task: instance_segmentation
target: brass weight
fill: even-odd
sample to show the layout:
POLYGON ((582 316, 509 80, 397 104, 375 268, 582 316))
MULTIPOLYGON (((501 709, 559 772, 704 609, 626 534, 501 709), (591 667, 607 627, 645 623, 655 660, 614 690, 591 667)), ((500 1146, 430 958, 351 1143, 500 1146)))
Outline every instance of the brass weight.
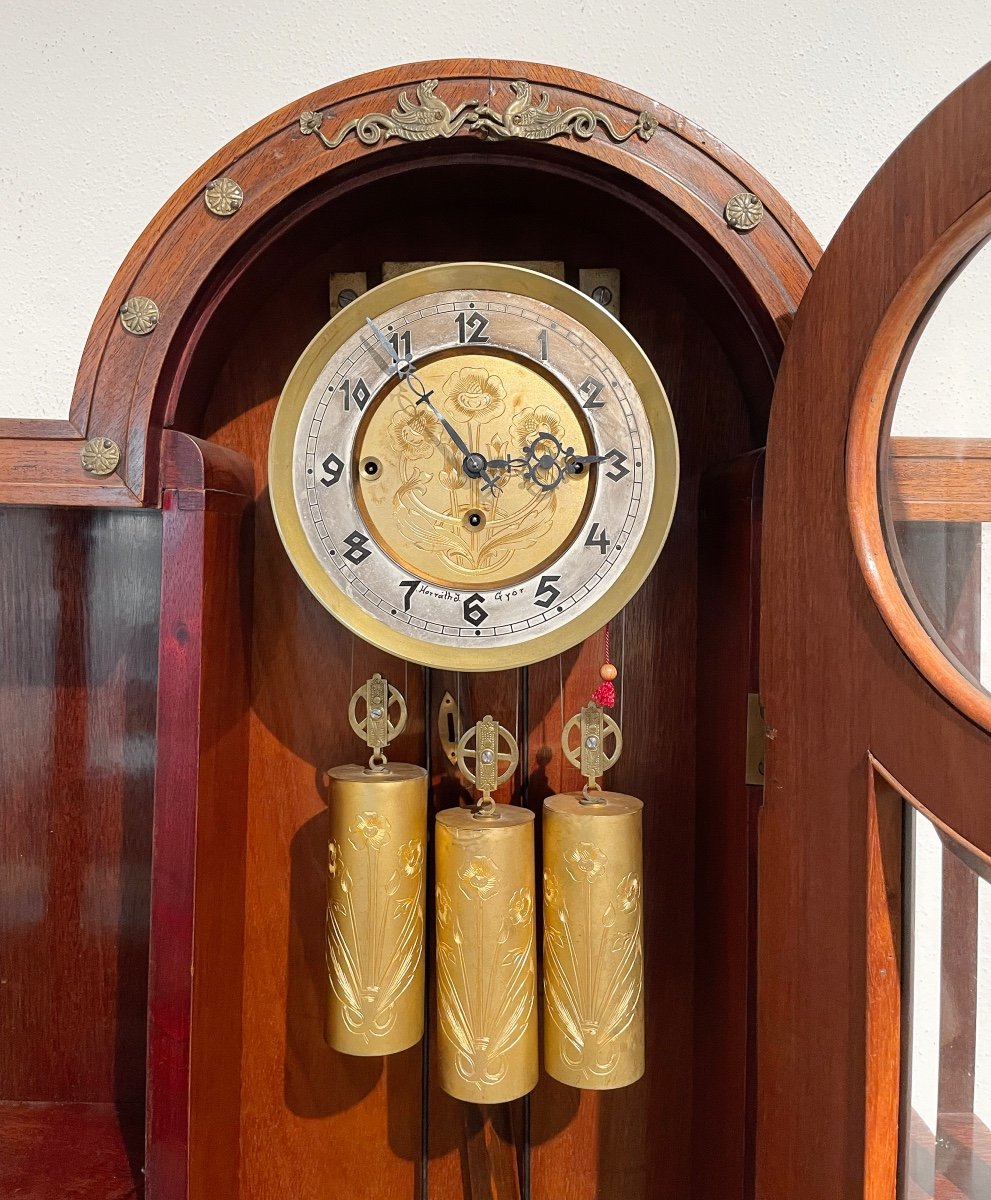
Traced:
POLYGON ((453 808, 438 813, 435 830, 436 847, 438 1058, 440 1084, 447 1093, 461 1100, 488 1104, 512 1100, 532 1090, 538 1079, 534 886, 534 813, 521 807, 493 803, 491 793, 516 767, 519 752, 509 732, 487 717, 466 731, 458 746, 458 764, 483 794, 476 809, 453 808))
POLYGON ((355 693, 349 710, 352 726, 373 750, 369 766, 347 765, 329 770, 328 894, 326 944, 329 989, 326 1036, 330 1045, 342 1053, 364 1056, 392 1054, 414 1045, 423 1034, 424 959, 424 857, 426 841, 427 773, 421 766, 388 762, 382 750, 405 726, 406 710, 401 694, 377 674, 355 693), (364 700, 366 717, 359 721, 356 708, 364 700), (399 717, 391 722, 388 711, 398 703, 399 717))
POLYGON ((640 1078, 644 1070, 643 941, 642 912, 642 801, 629 795, 599 790, 597 777, 617 760, 623 744, 618 726, 593 702, 567 724, 561 741, 568 760, 581 769, 588 782, 583 792, 554 795, 545 800, 543 813, 544 909, 544 1065, 548 1073, 560 1082, 584 1089, 603 1090, 625 1086, 640 1078), (580 729, 579 749, 572 749, 568 739, 576 726, 580 729), (607 755, 604 748, 610 734, 616 739, 613 751, 607 755))

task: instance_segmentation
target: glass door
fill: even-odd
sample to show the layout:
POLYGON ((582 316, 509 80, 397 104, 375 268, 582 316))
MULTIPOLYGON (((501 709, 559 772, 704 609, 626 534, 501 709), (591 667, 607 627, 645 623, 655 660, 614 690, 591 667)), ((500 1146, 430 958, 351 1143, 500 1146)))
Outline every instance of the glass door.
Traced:
POLYGON ((924 121, 886 163, 845 220, 814 274, 790 336, 774 396, 767 452, 761 616, 761 691, 768 729, 759 865, 756 1194, 763 1200, 991 1198, 991 1137, 991 917, 987 865, 991 858, 991 551, 985 531, 991 522, 991 275, 981 249, 991 230, 991 75, 991 66, 969 79, 924 121))

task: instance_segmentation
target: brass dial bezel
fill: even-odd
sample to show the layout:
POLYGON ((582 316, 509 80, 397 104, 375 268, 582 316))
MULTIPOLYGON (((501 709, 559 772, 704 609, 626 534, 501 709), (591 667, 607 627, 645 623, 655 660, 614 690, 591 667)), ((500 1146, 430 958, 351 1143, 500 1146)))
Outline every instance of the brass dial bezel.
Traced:
POLYGON ((666 541, 676 506, 679 475, 678 441, 673 415, 664 388, 646 354, 623 326, 604 307, 566 283, 521 267, 481 262, 458 262, 427 267, 389 280, 347 305, 314 336, 289 375, 275 414, 269 445, 268 482, 276 526, 293 566, 311 592, 334 616, 368 642, 393 655, 429 667, 473 671, 509 669, 532 664, 574 647, 607 623, 642 586, 666 541), (293 457, 297 427, 311 389, 328 360, 366 321, 397 305, 432 293, 455 289, 503 291, 538 300, 555 307, 583 325, 615 355, 635 387, 647 417, 654 454, 654 490, 649 514, 639 541, 614 580, 594 603, 576 616, 523 642, 507 645, 446 646, 433 644, 387 625, 350 598, 327 573, 310 545, 297 508, 293 480, 293 457))

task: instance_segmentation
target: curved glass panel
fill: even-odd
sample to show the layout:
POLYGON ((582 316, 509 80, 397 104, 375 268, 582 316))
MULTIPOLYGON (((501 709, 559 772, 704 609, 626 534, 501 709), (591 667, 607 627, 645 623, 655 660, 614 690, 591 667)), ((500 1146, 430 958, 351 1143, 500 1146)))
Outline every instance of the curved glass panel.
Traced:
POLYGON ((899 1200, 991 1200, 991 888, 988 866, 938 831, 925 816, 909 808, 905 889, 905 938, 903 968, 903 1096, 899 1200))
POLYGON ((930 636, 962 675, 991 692, 991 243, 986 242, 951 280, 928 313, 913 350, 902 365, 900 385, 888 415, 888 433, 881 441, 879 466, 882 512, 890 556, 904 593, 930 636))

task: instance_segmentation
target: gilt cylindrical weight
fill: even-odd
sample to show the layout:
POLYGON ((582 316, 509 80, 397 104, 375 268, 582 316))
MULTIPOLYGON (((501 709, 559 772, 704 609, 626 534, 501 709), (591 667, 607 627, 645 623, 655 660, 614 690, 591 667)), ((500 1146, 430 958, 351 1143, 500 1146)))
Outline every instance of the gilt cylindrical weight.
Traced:
POLYGON ((642 801, 615 792, 598 792, 601 803, 583 803, 581 793, 553 795, 543 803, 544 900, 544 1065, 548 1073, 559 1081, 579 1088, 601 1090, 621 1087, 636 1081, 644 1072, 643 942, 642 917, 642 801))
POLYGON ((427 775, 423 767, 392 762, 385 769, 371 770, 354 764, 330 769, 327 934, 328 1006, 326 1038, 334 1050, 364 1056, 392 1054, 414 1045, 423 1035, 424 856, 426 840, 427 775))
POLYGON ((476 817, 471 809, 449 809, 438 813, 435 832, 436 852, 438 1055, 440 1083, 446 1092, 461 1100, 487 1104, 511 1100, 529 1092, 537 1083, 539 1065, 535 994, 534 813, 521 807, 498 804, 492 816, 476 817))

